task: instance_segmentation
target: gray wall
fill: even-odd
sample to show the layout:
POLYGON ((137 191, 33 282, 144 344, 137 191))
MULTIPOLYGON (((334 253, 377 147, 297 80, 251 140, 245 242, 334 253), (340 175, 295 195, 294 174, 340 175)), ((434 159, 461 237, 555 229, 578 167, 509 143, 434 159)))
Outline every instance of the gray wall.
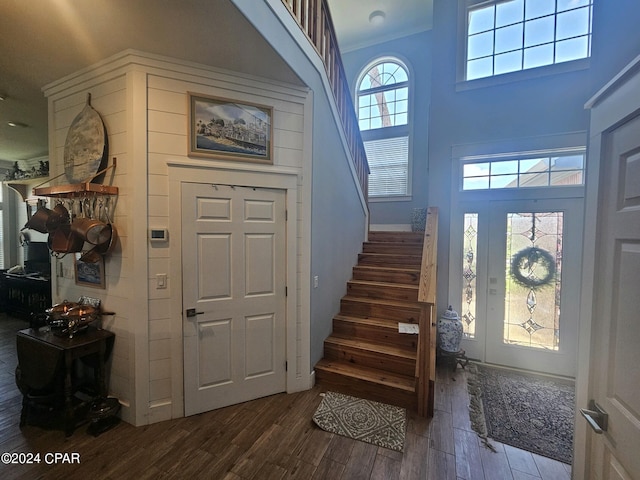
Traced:
POLYGON ((411 220, 411 212, 413 208, 422 208, 428 206, 428 186, 426 181, 428 174, 428 142, 430 94, 432 59, 432 33, 427 31, 373 46, 347 52, 342 54, 346 74, 353 94, 359 74, 373 60, 382 56, 394 56, 406 63, 409 68, 412 81, 412 101, 410 114, 413 120, 412 140, 410 153, 412 162, 412 197, 410 201, 379 202, 369 202, 371 224, 408 224, 411 220))
POLYGON ((636 0, 594 0, 593 46, 592 51, 592 60, 591 77, 592 93, 596 92, 601 88, 616 74, 636 57, 640 54, 640 2, 636 0))
MULTIPOLYGON (((312 276, 318 276, 318 288, 313 288, 313 280, 311 294, 311 366, 323 357, 323 341, 332 332, 332 318, 339 310, 339 299, 346 294, 346 282, 351 276, 353 267, 357 262, 357 254, 361 251, 365 233, 366 219, 358 198, 353 194, 355 189, 342 146, 335 141, 338 133, 334 122, 321 121, 314 122, 314 147, 312 213, 312 249, 311 268, 312 276)), ((314 107, 314 118, 331 118, 327 102, 316 101, 314 107)))

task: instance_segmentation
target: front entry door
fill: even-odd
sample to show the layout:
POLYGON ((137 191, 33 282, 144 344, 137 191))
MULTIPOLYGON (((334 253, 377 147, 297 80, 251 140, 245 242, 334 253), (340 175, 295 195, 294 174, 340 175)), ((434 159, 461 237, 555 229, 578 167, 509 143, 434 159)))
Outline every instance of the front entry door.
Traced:
POLYGON ((487 201, 473 204, 473 211, 463 214, 463 232, 462 265, 457 275, 458 287, 462 289, 459 306, 466 334, 462 346, 469 356, 489 363, 565 376, 575 376, 577 348, 577 330, 580 269, 582 216, 582 203, 580 199, 562 199, 487 201))
POLYGON ((486 362, 518 368, 574 377, 576 367, 579 306, 579 288, 581 248, 581 202, 573 199, 518 202, 493 202, 490 210, 487 312, 486 362))
POLYGON ((285 286, 285 191, 234 186, 184 183, 182 187, 182 249, 185 415, 190 415, 281 392, 286 389, 285 286))

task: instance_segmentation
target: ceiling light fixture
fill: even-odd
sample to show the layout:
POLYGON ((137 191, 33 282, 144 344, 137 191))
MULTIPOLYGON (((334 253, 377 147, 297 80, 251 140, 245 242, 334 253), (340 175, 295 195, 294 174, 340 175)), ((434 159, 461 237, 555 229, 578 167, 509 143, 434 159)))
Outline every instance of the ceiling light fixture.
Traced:
POLYGON ((17 127, 24 128, 28 127, 28 125, 24 123, 15 121, 8 121, 7 124, 8 126, 13 127, 17 127))
POLYGON ((374 26, 379 26, 383 24, 385 20, 386 16, 384 12, 380 10, 376 10, 371 13, 369 17, 369 22, 374 26))

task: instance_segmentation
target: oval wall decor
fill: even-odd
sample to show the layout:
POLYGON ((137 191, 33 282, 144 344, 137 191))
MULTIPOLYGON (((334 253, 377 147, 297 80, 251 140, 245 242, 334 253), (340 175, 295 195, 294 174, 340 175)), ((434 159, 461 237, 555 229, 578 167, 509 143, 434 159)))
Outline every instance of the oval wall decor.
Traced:
POLYGON ((89 92, 85 107, 74 119, 67 134, 64 151, 64 165, 66 178, 71 183, 81 183, 91 181, 106 161, 108 153, 107 137, 106 128, 99 114, 91 105, 91 95, 89 92))

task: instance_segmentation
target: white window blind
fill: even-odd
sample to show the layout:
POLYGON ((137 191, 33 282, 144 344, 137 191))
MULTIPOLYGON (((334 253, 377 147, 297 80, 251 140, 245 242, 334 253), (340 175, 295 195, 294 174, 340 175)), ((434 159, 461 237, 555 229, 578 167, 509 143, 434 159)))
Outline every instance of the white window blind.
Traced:
POLYGON ((376 196, 389 196, 406 195, 408 190, 408 136, 391 138, 384 138, 364 142, 365 148, 370 169, 369 182, 369 195, 373 197, 376 196))

